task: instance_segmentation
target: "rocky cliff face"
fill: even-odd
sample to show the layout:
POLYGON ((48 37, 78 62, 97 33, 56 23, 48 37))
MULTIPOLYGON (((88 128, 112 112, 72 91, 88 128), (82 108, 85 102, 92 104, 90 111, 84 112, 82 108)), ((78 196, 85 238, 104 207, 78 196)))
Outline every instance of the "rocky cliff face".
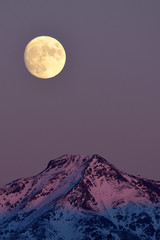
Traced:
POLYGON ((91 156, 71 155, 64 155, 57 159, 50 161, 46 169, 39 174, 32 177, 19 179, 8 184, 0 189, 0 239, 9 240, 17 239, 21 240, 25 239, 30 240, 47 240, 51 239, 60 240, 79 240, 83 239, 87 240, 102 240, 137 239, 160 240, 160 182, 130 175, 120 171, 99 155, 96 154, 91 156))

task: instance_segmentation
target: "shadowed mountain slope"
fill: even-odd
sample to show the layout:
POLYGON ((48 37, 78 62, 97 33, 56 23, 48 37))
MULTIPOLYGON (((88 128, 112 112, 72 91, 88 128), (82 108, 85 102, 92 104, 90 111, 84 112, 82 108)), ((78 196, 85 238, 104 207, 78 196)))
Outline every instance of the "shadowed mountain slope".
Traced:
POLYGON ((3 240, 19 239, 34 240, 48 239, 63 240, 79 240, 83 239, 87 240, 102 240, 137 239, 160 240, 160 182, 127 174, 119 170, 102 157, 96 154, 91 156, 71 155, 66 154, 59 158, 49 162, 47 168, 43 171, 35 176, 27 178, 21 178, 6 185, 0 189, 0 235, 3 240))

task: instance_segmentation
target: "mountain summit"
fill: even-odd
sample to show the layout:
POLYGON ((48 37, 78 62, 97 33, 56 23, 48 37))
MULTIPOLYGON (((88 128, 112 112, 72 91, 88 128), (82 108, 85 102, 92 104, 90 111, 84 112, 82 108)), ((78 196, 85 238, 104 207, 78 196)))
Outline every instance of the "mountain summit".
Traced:
POLYGON ((1 239, 6 240, 16 239, 19 240, 48 240, 52 239, 57 240, 102 240, 137 239, 160 240, 160 181, 155 181, 140 177, 137 177, 120 171, 106 160, 97 154, 91 156, 73 155, 66 154, 61 157, 50 161, 46 169, 40 173, 32 177, 19 179, 8 184, 0 189, 0 233, 1 239))

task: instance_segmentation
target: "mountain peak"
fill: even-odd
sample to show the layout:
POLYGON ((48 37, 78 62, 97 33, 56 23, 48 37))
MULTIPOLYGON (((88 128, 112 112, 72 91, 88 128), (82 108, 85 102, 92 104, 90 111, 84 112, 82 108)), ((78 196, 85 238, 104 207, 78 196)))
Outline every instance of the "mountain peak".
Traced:
MULTIPOLYGON (((137 227, 146 216, 150 219, 156 212, 154 209, 151 217, 146 215, 148 210, 143 215, 142 210, 147 209, 151 206, 159 207, 160 203, 160 182, 151 180, 137 176, 130 175, 119 170, 98 154, 88 155, 74 154, 76 155, 65 154, 60 157, 49 161, 47 168, 40 173, 32 177, 19 179, 12 182, 0 189, 0 233, 7 237, 3 240, 20 239, 32 239, 30 235, 22 236, 24 231, 31 231, 31 236, 36 232, 39 232, 45 222, 49 221, 51 215, 50 229, 52 229, 52 224, 57 227, 56 222, 60 222, 68 227, 68 220, 75 222, 81 215, 82 217, 75 227, 75 230, 80 224, 83 230, 86 224, 90 230, 90 220, 102 227, 105 223, 106 228, 112 228, 121 230, 121 226, 118 225, 121 218, 126 224, 126 229, 128 226, 128 221, 130 221, 130 227, 132 230, 136 229, 130 216, 134 219, 138 210, 141 214, 137 221, 137 227), (39 225, 39 231, 34 231, 37 221, 39 225), (61 222, 62 214, 66 218, 65 223, 61 222), (113 212, 117 213, 115 219, 113 217, 113 212), (128 219, 126 222, 126 215, 127 214, 128 219), (15 226, 17 231, 15 234, 15 226)), ((72 239, 70 236, 62 238, 56 236, 57 228, 52 234, 52 239, 72 239)), ((124 239, 132 239, 130 235, 125 235, 129 237, 124 239)), ((112 236, 112 230, 109 234, 108 236, 112 236)), ((60 235, 63 230, 59 229, 60 235)), ((42 238, 35 237, 34 240, 42 238)), ((155 214, 154 222, 157 216, 155 214)), ((87 239, 86 236, 81 239, 87 239)), ((98 236, 97 239, 103 239, 98 236)), ((79 239, 79 234, 76 238, 79 239)))
POLYGON ((61 166, 67 162, 70 163, 68 162, 73 162, 78 160, 81 161, 81 160, 84 161, 87 159, 90 163, 93 160, 95 160, 99 162, 99 161, 104 163, 107 164, 111 165, 108 161, 99 155, 97 154, 90 155, 74 154, 75 155, 71 154, 65 154, 60 157, 49 161, 49 164, 48 162, 47 168, 61 167, 59 166, 61 166))

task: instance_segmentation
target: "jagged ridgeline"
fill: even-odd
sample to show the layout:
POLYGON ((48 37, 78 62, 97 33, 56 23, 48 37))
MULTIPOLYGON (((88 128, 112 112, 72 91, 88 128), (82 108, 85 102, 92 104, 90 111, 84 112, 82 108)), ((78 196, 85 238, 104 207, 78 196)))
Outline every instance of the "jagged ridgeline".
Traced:
POLYGON ((71 155, 66 154, 59 158, 50 161, 46 169, 35 176, 27 178, 21 178, 6 185, 0 189, 0 239, 5 240, 87 240, 160 240, 160 181, 155 181, 140 177, 133 176, 120 171, 106 160, 97 154, 91 156, 71 155))

